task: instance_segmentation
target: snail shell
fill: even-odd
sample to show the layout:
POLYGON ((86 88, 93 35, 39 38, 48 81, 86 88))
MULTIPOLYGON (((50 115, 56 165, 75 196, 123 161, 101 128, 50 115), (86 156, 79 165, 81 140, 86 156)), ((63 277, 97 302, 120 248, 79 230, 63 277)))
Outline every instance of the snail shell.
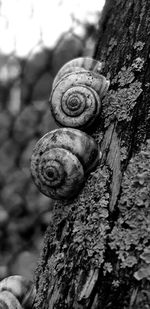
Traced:
POLYGON ((24 307, 28 307, 29 309, 32 305, 34 301, 36 293, 33 284, 30 280, 28 280, 22 276, 18 275, 13 275, 15 276, 10 276, 4 279, 0 282, 0 292, 4 291, 8 291, 12 293, 19 301, 23 306, 24 307))
POLYGON ((4 291, 0 293, 0 309, 22 309, 22 307, 18 300, 11 292, 7 291, 4 291))
POLYGON ((109 82, 104 76, 100 74, 102 64, 98 61, 90 58, 77 58, 66 63, 59 71, 53 83, 52 90, 50 98, 50 106, 52 114, 58 124, 62 126, 76 128, 85 129, 91 125, 95 120, 100 113, 101 103, 101 98, 105 95, 107 91, 109 86, 109 82))
POLYGON ((31 173, 34 181, 37 186, 42 193, 52 198, 57 199, 70 198, 74 196, 78 193, 81 188, 86 176, 96 165, 100 157, 100 153, 99 148, 93 138, 88 135, 87 134, 76 129, 68 128, 63 128, 54 130, 44 135, 37 143, 33 151, 31 159, 31 173))

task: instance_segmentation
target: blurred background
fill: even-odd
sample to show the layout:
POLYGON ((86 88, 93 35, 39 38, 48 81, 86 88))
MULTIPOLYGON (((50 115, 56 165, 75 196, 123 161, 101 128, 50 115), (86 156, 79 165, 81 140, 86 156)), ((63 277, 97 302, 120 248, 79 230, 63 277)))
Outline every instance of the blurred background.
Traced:
POLYGON ((98 24, 105 0, 54 0, 0 0, 0 7, 0 279, 13 274, 21 274, 32 280, 42 246, 44 232, 52 218, 53 201, 40 193, 32 181, 30 173, 30 159, 34 145, 40 137, 57 126, 51 116, 48 101, 53 80, 57 72, 64 63, 76 57, 85 56, 92 57, 97 39, 98 24))

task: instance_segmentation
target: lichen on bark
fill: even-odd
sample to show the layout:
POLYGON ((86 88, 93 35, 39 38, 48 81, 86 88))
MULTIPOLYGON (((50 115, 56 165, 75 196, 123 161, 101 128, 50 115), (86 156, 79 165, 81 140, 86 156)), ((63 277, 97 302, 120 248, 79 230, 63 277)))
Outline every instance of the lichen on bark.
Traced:
MULTIPOLYGON (((150 202, 150 140, 148 140, 146 145, 143 145, 139 153, 132 157, 129 162, 128 166, 123 176, 121 187, 121 196, 118 202, 119 215, 118 219, 115 223, 113 228, 109 236, 109 245, 112 250, 114 250, 118 257, 118 260, 121 268, 130 267, 136 265, 135 269, 141 269, 140 263, 145 264, 141 258, 143 253, 149 248, 150 230, 150 208, 149 210, 150 202)), ((149 265, 149 260, 147 260, 145 255, 145 262, 147 261, 149 265)), ((149 275, 147 272, 147 277, 149 280, 149 275)), ((138 279, 138 273, 136 277, 138 279)))
POLYGON ((105 5, 100 24, 99 39, 95 53, 95 58, 105 63, 102 74, 110 78, 110 88, 102 103, 102 111, 97 122, 96 132, 90 132, 99 144, 102 152, 102 157, 97 168, 88 178, 83 189, 77 198, 69 202, 55 202, 53 222, 46 234, 40 262, 36 274, 37 295, 36 308, 89 308, 93 309, 104 308, 118 309, 145 308, 150 308, 149 255, 150 250, 149 246, 150 216, 149 212, 150 200, 150 169, 150 103, 150 86, 149 79, 150 73, 149 58, 150 42, 149 38, 150 28, 150 9, 148 0, 134 1, 107 0, 105 5))

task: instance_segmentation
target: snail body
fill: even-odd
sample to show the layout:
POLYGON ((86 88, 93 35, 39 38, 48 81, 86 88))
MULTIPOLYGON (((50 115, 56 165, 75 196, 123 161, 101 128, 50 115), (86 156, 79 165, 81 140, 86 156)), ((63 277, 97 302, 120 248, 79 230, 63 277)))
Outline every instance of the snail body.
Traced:
POLYGON ((81 188, 88 173, 95 167, 98 162, 100 153, 99 148, 93 138, 81 131, 76 129, 68 128, 64 128, 60 129, 57 129, 47 133, 38 141, 33 151, 31 159, 31 173, 34 181, 37 186, 42 193, 54 199, 68 199, 74 197, 78 193, 81 188))
POLYGON ((34 301, 35 297, 35 289, 31 281, 29 280, 28 280, 22 276, 18 275, 13 275, 15 276, 10 276, 4 279, 0 282, 0 295, 1 293, 1 292, 6 291, 12 293, 24 307, 30 308, 32 305, 34 301))
POLYGON ((18 300, 11 292, 7 291, 2 291, 4 292, 0 292, 0 309, 23 309, 19 301, 18 300))
POLYGON ((92 124, 100 113, 101 105, 101 98, 105 95, 107 91, 109 86, 109 82, 104 76, 100 74, 101 67, 101 63, 99 61, 89 58, 77 58, 66 63, 59 71, 53 82, 52 90, 50 98, 50 106, 52 114, 55 120, 58 124, 62 126, 75 128, 79 128, 84 130, 92 124))

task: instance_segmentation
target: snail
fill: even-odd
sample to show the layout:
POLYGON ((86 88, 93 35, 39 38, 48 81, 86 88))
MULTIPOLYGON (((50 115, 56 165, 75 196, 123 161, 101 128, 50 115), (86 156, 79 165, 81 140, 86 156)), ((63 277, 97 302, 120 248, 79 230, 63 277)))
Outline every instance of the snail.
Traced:
POLYGON ((1 292, 6 291, 11 292, 18 300, 24 308, 31 308, 34 301, 36 293, 32 282, 22 276, 18 275, 13 275, 15 276, 10 276, 4 279, 0 282, 0 295, 1 293, 1 292))
POLYGON ((93 138, 84 132, 82 132, 79 130, 71 128, 63 128, 61 129, 56 129, 47 133, 39 140, 35 146, 31 159, 31 173, 34 181, 37 186, 42 193, 54 199, 69 199, 73 197, 78 193, 84 182, 86 176, 96 165, 100 157, 100 153, 99 148, 93 138))
POLYGON ((0 293, 0 309, 23 309, 23 308, 18 300, 11 292, 7 291, 4 291, 0 293))
POLYGON ((101 102, 102 98, 106 93, 109 86, 109 82, 104 76, 100 74, 102 63, 98 61, 91 58, 77 58, 72 60, 67 63, 60 69, 55 78, 52 86, 52 90, 49 101, 52 114, 57 124, 61 126, 67 127, 78 128, 84 130, 93 124, 100 112, 101 106, 101 102))

